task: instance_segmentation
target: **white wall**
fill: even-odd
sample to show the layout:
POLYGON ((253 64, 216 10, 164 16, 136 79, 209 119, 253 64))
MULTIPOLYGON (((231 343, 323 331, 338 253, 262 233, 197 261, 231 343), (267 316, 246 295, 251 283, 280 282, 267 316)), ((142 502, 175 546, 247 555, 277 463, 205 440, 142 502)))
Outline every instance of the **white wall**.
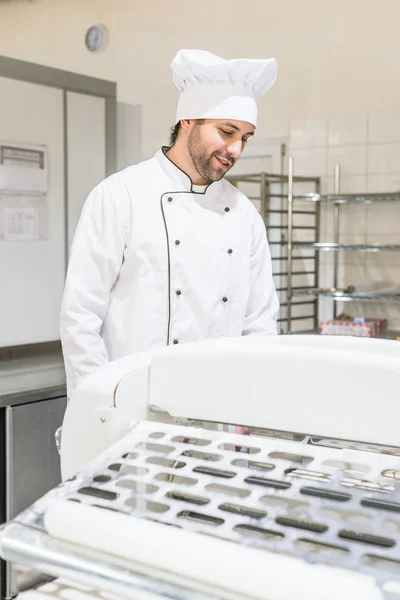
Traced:
POLYGON ((375 3, 362 0, 337 0, 333 3, 319 0, 288 0, 272 1, 260 0, 217 2, 206 0, 201 3, 184 0, 175 0, 171 4, 163 1, 139 2, 125 2, 126 11, 132 6, 132 19, 117 20, 121 44, 116 53, 117 80, 120 85, 119 92, 123 101, 144 103, 144 152, 149 154, 163 139, 163 133, 174 119, 176 96, 166 64, 180 47, 204 47, 223 56, 275 56, 279 63, 279 79, 274 89, 262 101, 258 135, 268 136, 269 124, 287 120, 323 117, 327 115, 396 110, 400 99, 400 71, 398 64, 400 45, 396 22, 400 17, 400 6, 398 0, 383 0, 378 12, 375 3), (159 110, 159 99, 163 101, 164 110, 159 110))
POLYGON ((65 258, 64 249, 64 152, 62 91, 30 83, 0 77, 0 140, 16 143, 38 145, 43 143, 48 153, 48 190, 46 197, 3 194, 0 189, 0 230, 2 219, 4 239, 0 239, 0 347, 46 341, 57 339, 59 327, 59 301, 63 291, 65 258), (32 209, 31 222, 37 224, 39 236, 30 236, 28 231, 20 230, 21 239, 8 239, 8 233, 18 233, 18 224, 14 227, 7 223, 4 212, 8 209, 19 213, 26 208, 32 209))
POLYGON ((85 50, 84 41, 85 32, 93 23, 102 22, 114 33, 115 29, 112 9, 118 2, 112 3, 105 0, 71 0, 65 1, 55 0, 3 0, 0 3, 0 55, 110 80, 115 80, 115 44, 111 43, 107 51, 102 54, 92 54, 85 50))
MULTIPOLYGON (((280 129, 285 132, 288 145, 288 153, 294 159, 294 170, 297 175, 321 177, 321 192, 334 193, 334 163, 340 164, 340 192, 345 193, 361 193, 392 192, 400 190, 400 112, 349 115, 307 120, 292 120, 280 124, 280 129)), ((400 202, 378 203, 341 206, 339 242, 349 244, 400 244, 400 202)), ((375 286, 385 284, 400 285, 400 252, 380 253, 347 252, 339 255, 339 286, 372 282, 375 286)), ((352 316, 388 317, 391 329, 400 330, 400 303, 367 303, 349 303, 339 308, 352 316)), ((321 241, 335 242, 333 208, 325 205, 322 210, 321 229, 321 241)), ((333 287, 333 273, 334 253, 321 253, 322 270, 320 283, 322 287, 333 287)), ((321 318, 328 319, 332 317, 332 300, 322 300, 321 318)), ((297 194, 313 191, 310 184, 297 184, 297 194)), ((306 232, 301 231, 301 240, 306 239, 306 232)), ((308 285, 313 285, 313 281, 307 281, 308 285)))
MULTIPOLYGON (((342 191, 373 191, 400 188, 400 169, 397 158, 400 147, 400 71, 399 0, 382 0, 378 4, 370 0, 336 0, 332 2, 317 0, 230 0, 226 2, 183 0, 113 0, 67 0, 2 0, 0 4, 0 55, 8 56, 115 81, 118 86, 118 101, 142 107, 142 157, 149 157, 167 138, 170 126, 174 123, 177 94, 172 83, 169 63, 179 48, 205 48, 226 57, 243 56, 266 57, 275 56, 279 64, 279 78, 273 89, 261 102, 257 137, 266 140, 276 138, 287 139, 296 159, 295 171, 322 176, 325 189, 332 190, 333 162, 342 163, 342 191), (104 23, 110 31, 110 45, 104 53, 92 54, 84 48, 84 33, 93 23, 104 23)), ((387 217, 378 209, 370 207, 348 212, 355 218, 343 222, 346 234, 358 236, 362 224, 367 227, 360 234, 370 241, 380 241, 390 235, 397 239, 400 231, 400 215, 389 207, 387 217)), ((381 273, 383 258, 390 262, 393 281, 400 281, 400 259, 392 255, 382 258, 369 256, 362 259, 362 267, 352 271, 353 259, 347 259, 346 272, 353 283, 354 275, 367 276, 367 265, 375 267, 376 260, 381 273)), ((393 324, 400 327, 400 310, 390 307, 393 324)), ((364 305, 367 313, 374 308, 364 305)))
POLYGON ((378 5, 370 0, 337 0, 333 3, 319 0, 269 0, 229 0, 225 2, 182 0, 167 2, 163 0, 84 0, 32 0, 3 0, 0 4, 0 54, 117 81, 119 100, 132 104, 143 104, 143 155, 148 156, 163 142, 174 119, 176 98, 168 65, 177 50, 182 47, 202 47, 225 56, 277 56, 280 69, 278 82, 269 95, 261 102, 260 136, 269 138, 274 124, 291 119, 312 119, 334 115, 367 114, 397 110, 400 99, 400 38, 398 31, 400 4, 398 0, 382 0, 378 5), (85 50, 83 41, 86 29, 95 22, 103 22, 110 29, 110 45, 103 54, 91 54, 85 50))

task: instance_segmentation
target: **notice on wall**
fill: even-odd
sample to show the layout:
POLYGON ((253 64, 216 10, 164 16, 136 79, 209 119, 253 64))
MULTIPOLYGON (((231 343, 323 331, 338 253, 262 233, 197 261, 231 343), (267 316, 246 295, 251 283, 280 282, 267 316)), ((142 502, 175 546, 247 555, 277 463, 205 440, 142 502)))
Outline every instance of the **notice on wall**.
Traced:
POLYGON ((44 145, 38 145, 20 144, 8 142, 0 142, 0 190, 12 192, 23 192, 44 194, 47 193, 48 185, 47 154, 46 149, 44 145))
POLYGON ((39 212, 36 208, 26 207, 5 207, 3 210, 3 215, 4 223, 3 228, 4 240, 9 241, 35 241, 39 240, 39 212))

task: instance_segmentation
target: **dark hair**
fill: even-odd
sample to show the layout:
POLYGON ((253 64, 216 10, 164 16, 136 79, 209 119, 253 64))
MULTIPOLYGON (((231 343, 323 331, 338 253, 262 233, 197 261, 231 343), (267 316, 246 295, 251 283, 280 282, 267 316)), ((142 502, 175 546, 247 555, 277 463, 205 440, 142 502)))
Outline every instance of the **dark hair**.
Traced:
POLYGON ((180 120, 176 125, 171 128, 169 141, 170 147, 174 146, 175 143, 177 139, 181 127, 180 120))
MULTIPOLYGON (((176 125, 171 128, 169 142, 170 147, 174 146, 181 128, 181 125, 180 120, 176 125)), ((205 119, 197 119, 196 121, 196 125, 202 125, 205 123, 205 119)))

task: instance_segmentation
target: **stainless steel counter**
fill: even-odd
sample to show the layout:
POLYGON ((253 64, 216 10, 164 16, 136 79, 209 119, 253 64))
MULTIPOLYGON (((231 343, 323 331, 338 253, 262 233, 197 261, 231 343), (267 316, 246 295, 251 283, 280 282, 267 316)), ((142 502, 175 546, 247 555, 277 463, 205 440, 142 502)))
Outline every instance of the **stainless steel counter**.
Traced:
MULTIPOLYGON (((66 388, 64 368, 61 351, 57 350, 38 353, 30 356, 3 358, 0 352, 0 523, 11 519, 41 496, 60 482, 60 472, 59 459, 54 436, 56 429, 61 425, 66 405, 66 388)), ((0 600, 10 600, 20 591, 42 579, 41 575, 35 572, 20 572, 16 566, 0 561, 0 600)))
POLYGON ((60 396, 66 395, 66 385, 63 361, 61 353, 48 354, 50 353, 32 357, 20 358, 9 360, 0 360, 0 407, 14 406, 31 402, 44 400, 60 396))

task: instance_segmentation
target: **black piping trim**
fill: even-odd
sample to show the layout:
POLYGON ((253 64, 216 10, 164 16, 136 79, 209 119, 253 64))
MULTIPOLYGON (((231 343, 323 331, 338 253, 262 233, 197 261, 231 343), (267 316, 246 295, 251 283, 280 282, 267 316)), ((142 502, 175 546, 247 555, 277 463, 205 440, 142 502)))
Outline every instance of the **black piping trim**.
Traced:
POLYGON ((205 188, 204 192, 197 192, 193 190, 193 183, 190 177, 178 166, 167 156, 167 152, 172 148, 164 145, 161 149, 164 156, 171 164, 188 178, 190 183, 190 190, 187 192, 200 195, 204 195, 212 184, 217 182, 211 181, 205 188))
POLYGON ((190 192, 186 191, 171 191, 169 192, 165 192, 161 195, 160 200, 161 211, 165 229, 167 246, 168 266, 168 314, 167 337, 167 345, 171 344, 170 343, 170 335, 171 313, 171 263, 170 248, 168 228, 164 210, 163 201, 164 196, 174 195, 179 194, 186 194, 190 192))
POLYGON ((168 313, 167 336, 167 347, 170 343, 170 335, 171 313, 171 269, 170 250, 168 229, 166 221, 163 203, 163 197, 167 194, 162 194, 160 198, 160 202, 162 215, 165 229, 167 246, 168 268, 168 313))

